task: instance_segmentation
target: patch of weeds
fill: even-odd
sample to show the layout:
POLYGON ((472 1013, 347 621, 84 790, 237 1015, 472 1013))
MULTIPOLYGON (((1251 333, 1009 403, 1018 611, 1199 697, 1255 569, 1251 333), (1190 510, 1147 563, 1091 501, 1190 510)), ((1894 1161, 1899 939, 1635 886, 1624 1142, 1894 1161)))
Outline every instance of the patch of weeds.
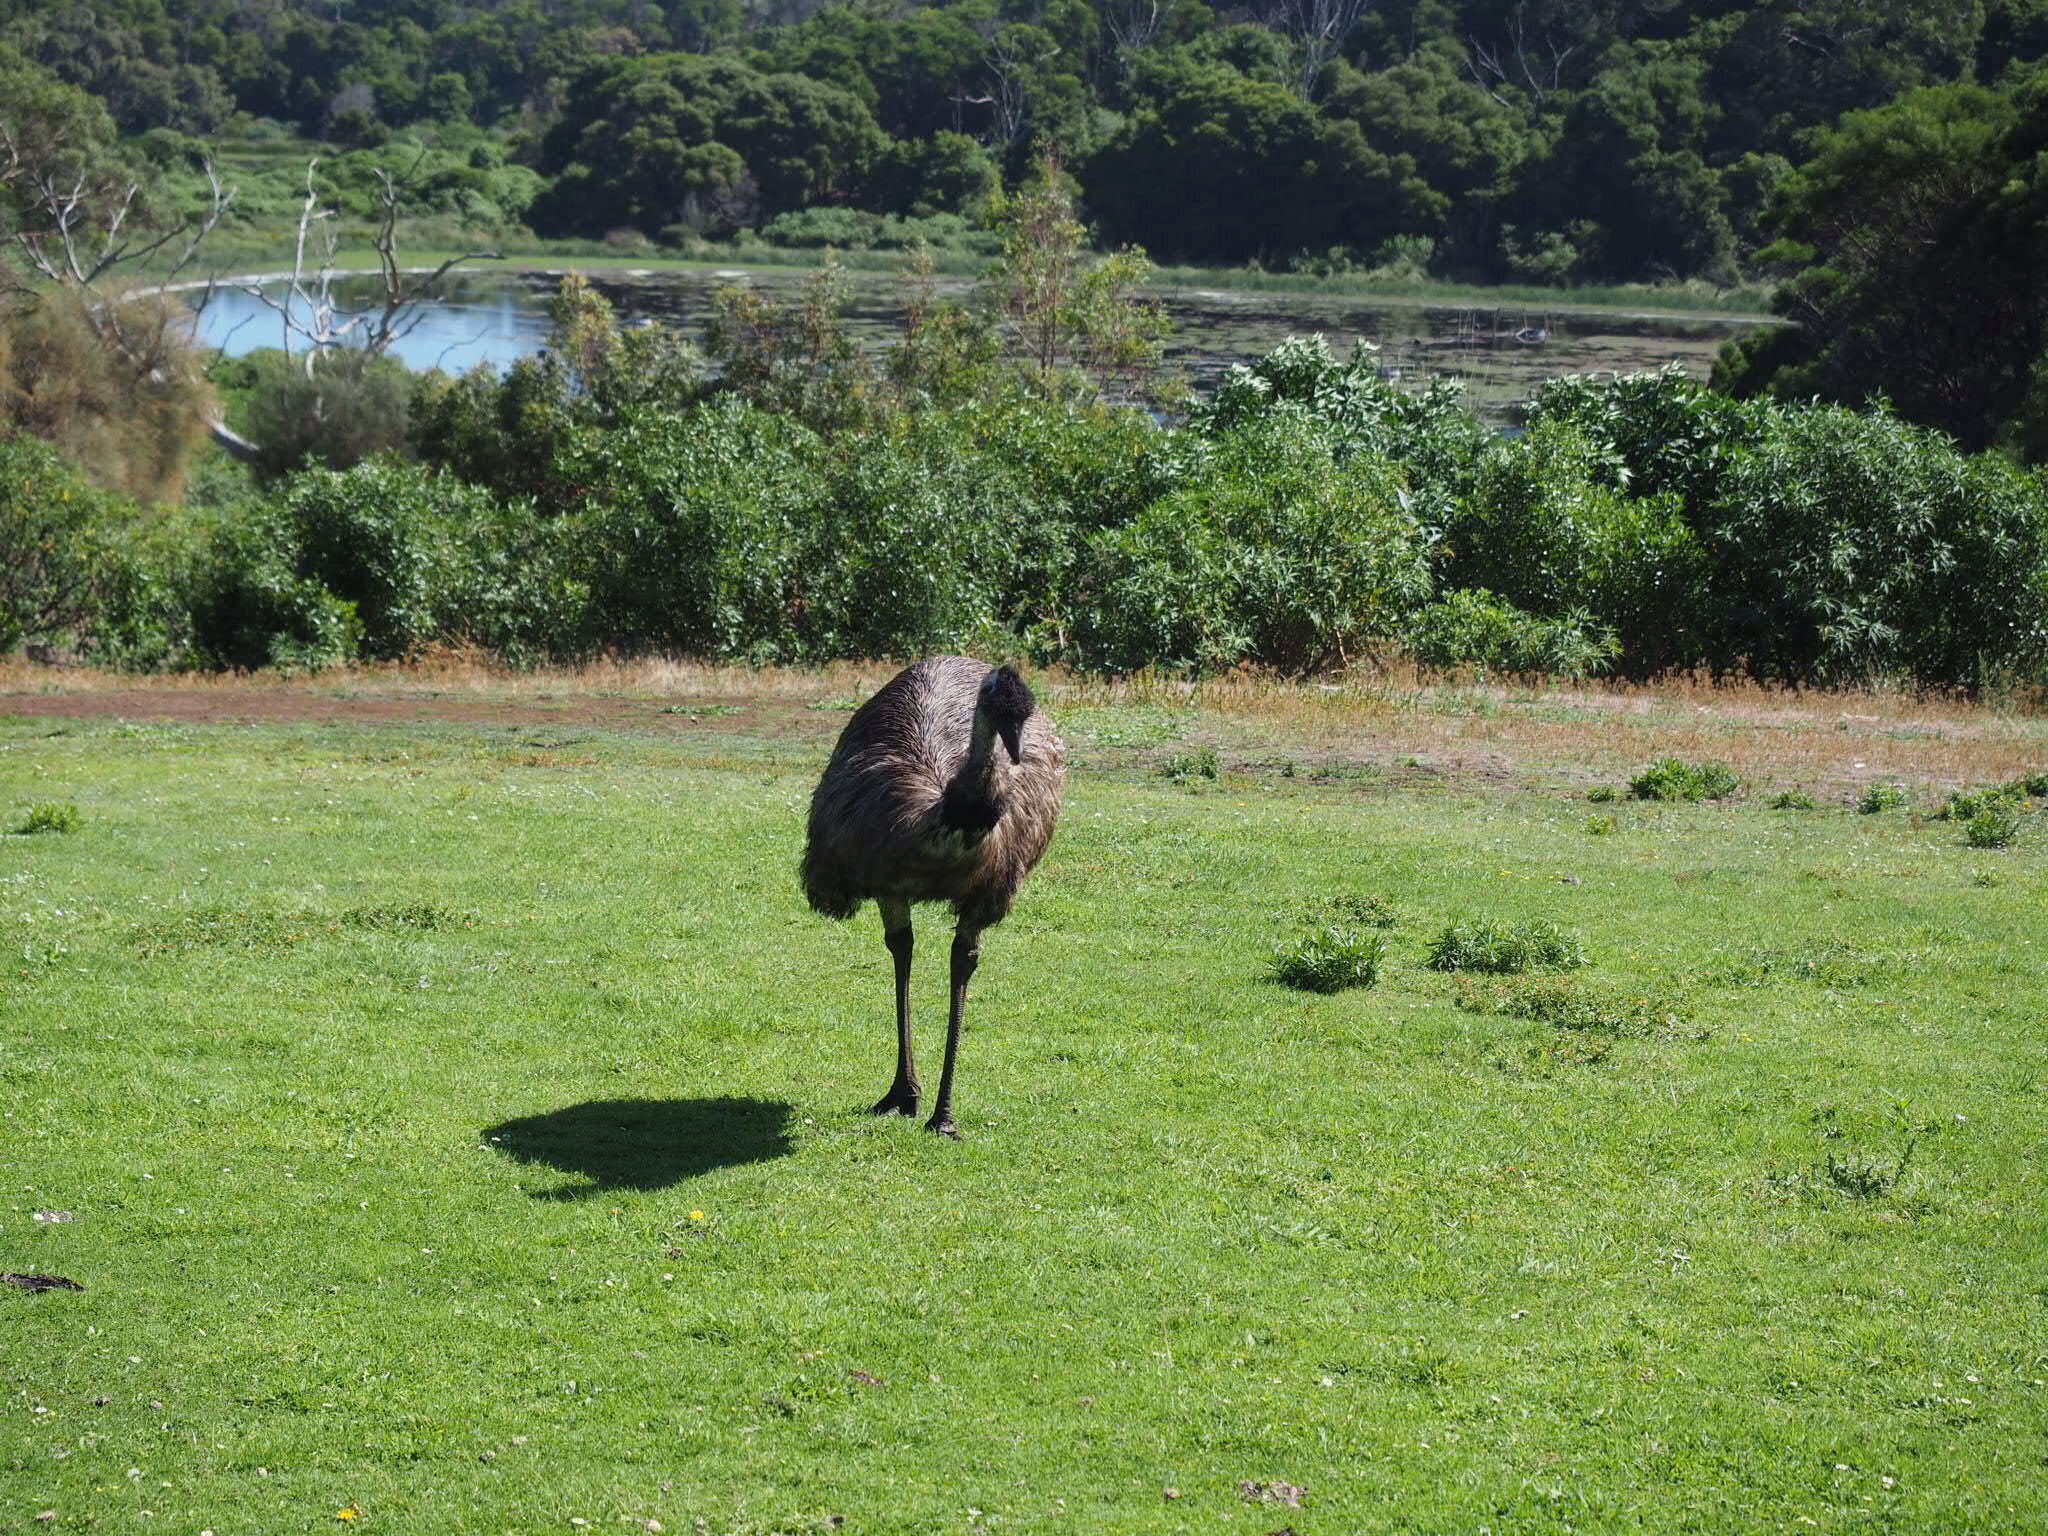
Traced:
POLYGON ((1937 820, 1967 823, 1989 810, 2002 807, 2010 809, 2028 798, 2024 780, 2016 780, 2009 783, 1982 789, 1953 791, 1935 816, 1937 820))
POLYGON ((844 696, 836 698, 812 701, 805 706, 808 710, 818 712, 837 712, 850 713, 858 709, 864 701, 856 696, 844 696))
POLYGON ((1595 814, 1587 817, 1584 824, 1587 834, 1595 836, 1605 836, 1615 834, 1618 824, 1615 816, 1595 814))
POLYGON ((1759 948, 1721 973, 1703 979, 1749 988, 1786 980, 1808 980, 1834 989, 1867 986, 1875 974, 1887 960, 1840 941, 1828 941, 1807 949, 1759 948))
POLYGON ((1510 982, 1463 981, 1455 1003, 1462 1011, 1541 1023, 1562 1030, 1631 1038, 1707 1038, 1711 1031, 1696 1027, 1690 1006, 1682 1002, 1630 996, 1571 978, 1560 976, 1510 982))
POLYGON ((1817 808, 1817 802, 1811 794, 1803 790, 1794 789, 1781 792, 1769 802, 1769 808, 1776 810, 1812 810, 1817 808))
POLYGON ((1970 847, 1983 849, 2007 848, 2019 834, 2020 817, 2009 803, 1995 803, 1987 806, 1969 819, 1965 827, 1965 838, 1970 847))
POLYGON ((48 833, 67 834, 77 831, 81 824, 80 814, 75 804, 49 802, 32 805, 24 819, 14 830, 17 835, 36 835, 48 833))
MULTIPOLYGON (((1826 1105, 1809 1115, 1809 1123, 1826 1149, 1822 1160, 1791 1172, 1767 1175, 1766 1184, 1781 1194, 1819 1202, 1835 1199, 1874 1201, 1909 1194, 1907 1179, 1916 1150, 1942 1129, 1940 1121, 1914 1119, 1909 1101, 1901 1099, 1891 1103, 1886 1114, 1887 1147, 1879 1152, 1842 1145, 1849 1139, 1834 1105, 1826 1105)), ((1924 1199, 1915 1199, 1915 1205, 1925 1205, 1924 1199)))
POLYGON ((1195 751, 1169 755, 1159 764, 1158 773, 1176 783, 1186 783, 1195 779, 1216 780, 1220 770, 1219 758, 1214 748, 1205 747, 1195 751))
POLYGON ((1398 925, 1398 913, 1383 897, 1375 893, 1363 895, 1348 894, 1323 898, 1308 905, 1302 913, 1303 921, 1311 924, 1328 923, 1388 931, 1398 925))
POLYGON ((1431 946, 1426 965, 1435 971, 1476 971, 1497 974, 1514 974, 1533 969, 1567 971, 1587 964, 1581 939, 1545 919, 1514 924, 1456 921, 1448 925, 1431 946))
POLYGON ((2026 775, 2017 781, 2023 789, 2026 795, 2032 798, 2048 798, 2048 772, 2026 775))
POLYGON ((1894 784, 1872 784, 1866 788, 1856 804, 1858 812, 1865 815, 1876 814, 1904 807, 1909 801, 1904 785, 1894 784))
POLYGON ((171 953, 204 948, 255 950, 268 949, 298 940, 311 925, 300 915, 261 909, 245 909, 212 906, 192 909, 174 918, 146 926, 140 931, 145 953, 171 953))
POLYGON ((1713 761, 1690 764, 1674 757, 1661 760, 1631 779, 1629 789, 1631 798, 1664 801, 1699 801, 1705 799, 1722 799, 1734 794, 1740 782, 1728 765, 1713 761))
POLYGON ((1614 786, 1608 785, 1598 785, 1588 791, 1586 798, 1589 802, 1602 804, 1611 803, 1618 799, 1618 793, 1614 786))
POLYGON ((1311 773, 1312 780, 1319 783, 1344 782, 1364 782, 1379 779, 1381 771, 1376 766, 1365 764, 1324 764, 1311 773))
POLYGON ((1983 888, 1994 888, 2003 884, 2004 878, 2000 872, 1993 870, 1979 870, 1972 875, 1972 885, 1983 888))
POLYGON ((1324 994, 1376 984, 1386 944, 1383 933, 1327 922, 1309 930, 1289 944, 1276 947, 1269 962, 1274 979, 1287 986, 1324 994))
POLYGON ((1493 1067, 1509 1076, 1518 1078, 1549 1079, 1561 1069, 1602 1065, 1614 1051, 1614 1037, 1593 1033, 1580 1033, 1556 1030, 1545 1043, 1530 1045, 1518 1055, 1500 1054, 1493 1058, 1493 1067))
POLYGON ((1144 706, 1120 705, 1113 706, 1085 705, 1062 708, 1058 717, 1062 736, 1087 740, 1096 746, 1110 748, 1143 748, 1157 746, 1182 738, 1196 722, 1197 711, 1148 705, 1144 706))
POLYGON ((454 926, 473 927, 476 921, 476 914, 454 912, 449 909, 427 904, 411 904, 395 906, 357 907, 342 913, 340 920, 342 926, 360 930, 381 932, 410 931, 430 931, 454 926))
POLYGON ((659 713, 681 717, 693 723, 705 719, 730 717, 743 713, 742 706, 726 704, 696 704, 690 705, 672 704, 661 707, 659 713))

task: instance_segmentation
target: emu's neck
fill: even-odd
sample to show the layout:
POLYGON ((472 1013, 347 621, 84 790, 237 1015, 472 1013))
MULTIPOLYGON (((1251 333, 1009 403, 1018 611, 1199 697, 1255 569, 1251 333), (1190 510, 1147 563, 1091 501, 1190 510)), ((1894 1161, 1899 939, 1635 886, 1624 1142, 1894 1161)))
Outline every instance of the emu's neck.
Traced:
POLYGON ((941 818, 950 827, 973 832, 986 832, 1000 819, 1004 808, 1003 792, 1007 778, 1007 761, 986 710, 976 709, 968 757, 946 787, 941 818))

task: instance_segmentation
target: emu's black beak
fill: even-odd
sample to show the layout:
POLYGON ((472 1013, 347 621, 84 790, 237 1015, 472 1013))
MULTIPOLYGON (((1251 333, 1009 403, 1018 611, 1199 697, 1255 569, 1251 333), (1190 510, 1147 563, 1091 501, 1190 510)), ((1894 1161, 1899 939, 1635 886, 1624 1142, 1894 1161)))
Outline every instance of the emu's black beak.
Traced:
POLYGON ((998 733, 1013 765, 1021 763, 1021 725, 1008 723, 998 726, 998 733))

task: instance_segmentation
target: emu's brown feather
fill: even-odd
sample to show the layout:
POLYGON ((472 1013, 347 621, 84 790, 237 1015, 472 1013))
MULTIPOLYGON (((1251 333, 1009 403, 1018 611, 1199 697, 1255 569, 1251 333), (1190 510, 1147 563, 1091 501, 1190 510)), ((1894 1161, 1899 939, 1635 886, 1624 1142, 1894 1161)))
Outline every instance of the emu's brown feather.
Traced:
POLYGON ((909 667, 865 702, 848 723, 812 798, 802 876, 810 906, 824 915, 848 919, 869 898, 890 902, 950 901, 965 926, 984 928, 1007 916, 1022 881, 1043 855, 1053 836, 1064 769, 1064 747, 1043 712, 1033 711, 1020 734, 1020 761, 1013 764, 999 742, 990 749, 982 783, 968 775, 979 693, 991 667, 968 657, 935 657, 909 667))

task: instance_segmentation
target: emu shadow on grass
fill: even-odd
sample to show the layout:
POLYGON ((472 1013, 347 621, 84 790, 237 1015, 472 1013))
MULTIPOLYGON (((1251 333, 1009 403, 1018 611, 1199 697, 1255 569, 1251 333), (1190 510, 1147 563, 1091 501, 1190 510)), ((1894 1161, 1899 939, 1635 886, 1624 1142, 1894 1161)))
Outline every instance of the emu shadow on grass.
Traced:
POLYGON ((523 1162, 544 1164, 589 1181, 531 1193, 536 1199, 571 1200, 616 1190, 653 1191, 721 1168, 780 1157, 791 1150, 786 1127, 792 1108, 785 1102, 723 1097, 703 1099, 621 1099, 590 1101, 551 1112, 509 1120, 482 1133, 491 1146, 523 1162))

